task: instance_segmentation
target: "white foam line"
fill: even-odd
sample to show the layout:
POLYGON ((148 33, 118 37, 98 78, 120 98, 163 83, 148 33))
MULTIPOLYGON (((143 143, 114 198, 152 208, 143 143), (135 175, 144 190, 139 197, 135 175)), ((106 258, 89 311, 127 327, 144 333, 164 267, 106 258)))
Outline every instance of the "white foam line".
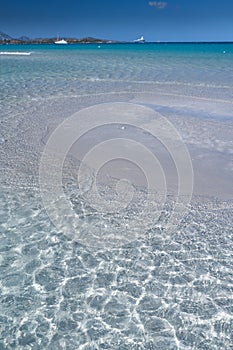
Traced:
POLYGON ((20 55, 27 56, 31 55, 31 52, 17 52, 3 51, 5 52, 0 52, 0 55, 20 55))
POLYGON ((183 86, 198 87, 217 88, 232 89, 232 86, 226 85, 217 85, 205 83, 190 83, 186 82, 170 81, 155 81, 145 80, 147 81, 139 80, 141 81, 134 80, 114 79, 101 79, 97 78, 95 79, 89 78, 85 78, 87 79, 80 79, 83 81, 88 81, 93 82, 97 81, 104 82, 121 82, 125 83, 142 84, 162 85, 174 85, 183 86))
MULTIPOLYGON (((178 94, 174 93, 163 93, 158 92, 154 93, 143 91, 117 91, 113 92, 94 93, 88 94, 76 94, 57 96, 44 97, 40 98, 40 97, 31 99, 34 101, 50 100, 54 100, 64 98, 78 98, 94 96, 112 95, 116 94, 121 95, 143 94, 142 95, 148 94, 172 96, 184 98, 190 98, 190 99, 206 101, 221 103, 229 104, 233 104, 233 101, 220 99, 215 99, 202 97, 187 95, 178 94)), ((134 96, 133 101, 135 98, 134 96)))

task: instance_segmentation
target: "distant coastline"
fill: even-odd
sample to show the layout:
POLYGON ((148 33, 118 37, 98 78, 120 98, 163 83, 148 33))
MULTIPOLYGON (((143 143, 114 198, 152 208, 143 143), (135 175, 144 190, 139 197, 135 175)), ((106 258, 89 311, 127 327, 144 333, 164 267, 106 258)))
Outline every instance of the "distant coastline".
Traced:
MULTIPOLYGON (((32 39, 28 37, 24 36, 17 38, 13 38, 6 33, 0 31, 0 45, 6 45, 11 44, 15 45, 19 44, 19 45, 42 44, 54 44, 57 39, 56 37, 50 38, 36 38, 32 39)), ((73 37, 69 38, 65 37, 61 37, 70 44, 138 44, 142 45, 140 42, 130 41, 121 41, 105 39, 95 38, 91 37, 77 38, 73 37)), ((182 42, 180 41, 176 42, 166 41, 156 41, 152 42, 146 41, 146 44, 228 44, 233 43, 233 41, 196 41, 192 42, 186 41, 182 42)))
MULTIPOLYGON (((63 38, 70 44, 122 44, 143 45, 140 43, 129 41, 119 41, 109 40, 90 38, 85 38, 79 39, 73 38, 71 39, 67 38, 63 38)), ((31 39, 26 41, 17 39, 4 40, 0 40, 0 45, 35 45, 46 44, 55 45, 56 38, 49 39, 43 38, 45 39, 31 39)), ((203 41, 187 42, 169 42, 161 41, 149 42, 149 41, 144 44, 158 44, 156 45, 163 44, 217 44, 233 44, 233 41, 207 41, 201 42, 203 41)))
MULTIPOLYGON (((37 39, 29 39, 25 40, 17 39, 6 39, 0 40, 0 44, 7 44, 5 45, 12 44, 19 44, 23 45, 34 44, 54 44, 57 39, 58 38, 41 38, 37 39)), ((116 41, 107 40, 103 39, 91 38, 87 37, 89 38, 80 38, 82 39, 74 38, 63 38, 70 44, 74 44, 81 43, 85 44, 86 43, 93 43, 97 44, 106 43, 120 43, 116 41)))
MULTIPOLYGON (((33 38, 33 39, 26 36, 22 36, 18 38, 14 38, 7 34, 1 31, 0 32, 0 44, 29 44, 53 44, 59 39, 54 37, 50 38, 33 38)), ((114 41, 110 40, 96 38, 90 37, 78 38, 72 37, 66 38, 64 37, 62 38, 70 44, 83 43, 96 43, 94 44, 103 43, 118 43, 118 41, 114 41)))

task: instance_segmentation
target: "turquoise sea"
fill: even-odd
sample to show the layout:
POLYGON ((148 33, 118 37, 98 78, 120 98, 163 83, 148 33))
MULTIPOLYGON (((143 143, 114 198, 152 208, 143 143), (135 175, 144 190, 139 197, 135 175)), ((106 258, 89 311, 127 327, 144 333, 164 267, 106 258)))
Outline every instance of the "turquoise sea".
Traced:
POLYGON ((231 350, 233 342, 233 272, 233 49, 233 43, 179 44, 142 44, 19 45, 0 45, 0 323, 0 349, 161 350, 231 350))

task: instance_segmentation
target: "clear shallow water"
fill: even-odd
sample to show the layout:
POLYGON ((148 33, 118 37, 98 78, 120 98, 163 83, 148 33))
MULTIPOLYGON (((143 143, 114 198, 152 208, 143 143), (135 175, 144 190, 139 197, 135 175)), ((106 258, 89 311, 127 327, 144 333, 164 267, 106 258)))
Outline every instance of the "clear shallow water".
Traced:
MULTIPOLYGON (((217 349, 231 349, 232 345, 232 198, 232 137, 233 133, 232 112, 232 72, 233 44, 211 45, 175 45, 101 45, 100 49, 94 45, 77 45, 64 48, 52 46, 1 46, 0 51, 31 51, 31 56, 0 56, 1 111, 0 122, 0 154, 1 160, 0 223, 1 319, 1 349, 217 349), (188 214, 174 231, 166 231, 165 224, 173 205, 167 204, 150 229, 141 232, 140 238, 120 247, 112 249, 90 249, 60 233, 49 219, 42 202, 38 184, 38 166, 43 149, 53 129, 76 111, 94 104, 108 102, 134 102, 150 106, 171 121, 180 133, 190 152, 194 169, 194 197, 188 208, 188 214)), ((75 191, 75 168, 68 162, 64 177, 67 188, 67 195, 84 225, 95 229, 106 223, 106 217, 86 207, 75 191)), ((110 214, 107 223, 118 229, 120 235, 127 235, 128 228, 120 216, 110 214)), ((153 150, 153 145, 144 135, 140 140, 153 150)), ((166 176, 172 185, 172 172, 166 170, 166 176)), ((133 218, 133 213, 129 207, 124 215, 133 218)), ((83 140, 83 147, 90 148, 90 140, 83 140)), ((142 211, 139 201, 134 213, 142 211)), ((142 226, 146 227, 148 218, 145 214, 142 226)))
POLYGON ((191 205, 189 215, 176 231, 169 235, 159 224, 144 235, 142 239, 116 249, 91 252, 81 245, 68 240, 64 235, 57 233, 40 204, 38 195, 33 195, 28 191, 18 191, 17 195, 10 192, 1 195, 1 216, 4 212, 4 222, 1 226, 1 325, 2 348, 93 349, 226 349, 230 349, 232 344, 232 208, 217 210, 219 203, 212 203, 212 209, 202 204, 191 205))

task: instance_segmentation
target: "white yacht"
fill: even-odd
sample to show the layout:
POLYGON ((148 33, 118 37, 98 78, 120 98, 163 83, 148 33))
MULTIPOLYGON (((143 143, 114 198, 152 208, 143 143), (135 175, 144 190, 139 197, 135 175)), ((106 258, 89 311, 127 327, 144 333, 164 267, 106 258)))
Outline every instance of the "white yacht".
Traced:
POLYGON ((145 40, 143 36, 140 36, 142 37, 133 41, 136 43, 145 43, 145 40))
POLYGON ((55 41, 55 44, 68 44, 68 42, 66 40, 63 39, 55 41))

